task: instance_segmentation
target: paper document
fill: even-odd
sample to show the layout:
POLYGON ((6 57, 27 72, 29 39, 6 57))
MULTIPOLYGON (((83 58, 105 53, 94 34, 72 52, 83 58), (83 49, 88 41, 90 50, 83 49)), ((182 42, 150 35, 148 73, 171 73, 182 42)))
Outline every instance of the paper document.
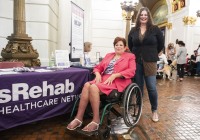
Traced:
POLYGON ((56 67, 66 68, 70 67, 69 57, 69 53, 68 50, 55 50, 55 55, 56 63, 56 67))
POLYGON ((19 72, 9 71, 3 71, 5 72, 0 71, 0 75, 6 75, 15 74, 19 74, 19 72))
POLYGON ((35 72, 51 72, 55 70, 45 69, 35 69, 35 72))

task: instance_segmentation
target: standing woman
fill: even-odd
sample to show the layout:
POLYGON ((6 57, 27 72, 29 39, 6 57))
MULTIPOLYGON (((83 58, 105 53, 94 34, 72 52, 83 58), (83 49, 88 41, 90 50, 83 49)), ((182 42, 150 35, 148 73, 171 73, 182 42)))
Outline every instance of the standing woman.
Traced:
POLYGON ((178 44, 179 45, 179 49, 177 53, 177 70, 179 77, 178 81, 182 81, 183 80, 184 72, 184 67, 186 63, 187 51, 187 49, 185 47, 185 43, 183 41, 179 41, 178 44))
POLYGON ((159 60, 158 55, 164 47, 164 40, 163 35, 161 31, 157 26, 153 25, 152 18, 149 9, 146 7, 142 7, 139 11, 136 20, 136 26, 132 28, 128 36, 128 45, 131 52, 135 54, 136 58, 136 70, 135 81, 139 86, 143 94, 144 81, 145 79, 146 86, 148 91, 149 99, 151 104, 152 118, 153 121, 156 122, 159 120, 157 111, 158 101, 158 96, 157 92, 156 83, 157 61, 159 60))

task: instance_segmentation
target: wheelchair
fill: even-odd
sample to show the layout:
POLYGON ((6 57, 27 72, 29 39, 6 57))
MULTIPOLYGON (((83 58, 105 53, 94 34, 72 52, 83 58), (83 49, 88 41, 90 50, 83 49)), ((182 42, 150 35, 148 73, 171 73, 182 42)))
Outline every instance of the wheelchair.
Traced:
MULTIPOLYGON (((141 116, 143 103, 141 90, 140 90, 139 86, 135 83, 130 83, 132 84, 128 85, 124 92, 118 92, 117 90, 113 90, 110 95, 101 95, 100 98, 100 122, 98 130, 93 132, 87 133, 89 132, 84 132, 80 129, 76 129, 76 131, 84 135, 90 136, 95 135, 101 140, 105 140, 110 138, 111 130, 111 113, 118 118, 119 117, 123 118, 124 122, 125 123, 127 127, 134 127, 138 122, 141 116), (107 121, 103 124, 105 116, 107 119, 107 121), (116 106, 119 106, 117 110, 116 106), (121 110, 121 111, 118 110, 122 109, 121 110), (105 124, 107 122, 106 126, 105 124)), ((80 98, 78 98, 75 102, 70 116, 70 120, 72 120, 77 109, 77 106, 80 98)), ((92 117, 91 111, 91 107, 87 107, 85 114, 86 114, 91 117, 92 117)))

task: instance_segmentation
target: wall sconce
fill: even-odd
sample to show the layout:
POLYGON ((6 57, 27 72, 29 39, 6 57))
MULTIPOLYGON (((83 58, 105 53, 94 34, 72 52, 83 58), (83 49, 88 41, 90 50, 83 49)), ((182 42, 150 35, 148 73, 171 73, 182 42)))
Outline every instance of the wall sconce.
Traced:
POLYGON ((167 29, 172 29, 172 23, 167 23, 166 25, 167 29))
POLYGON ((197 13, 197 17, 200 17, 200 10, 199 10, 195 13, 197 13))

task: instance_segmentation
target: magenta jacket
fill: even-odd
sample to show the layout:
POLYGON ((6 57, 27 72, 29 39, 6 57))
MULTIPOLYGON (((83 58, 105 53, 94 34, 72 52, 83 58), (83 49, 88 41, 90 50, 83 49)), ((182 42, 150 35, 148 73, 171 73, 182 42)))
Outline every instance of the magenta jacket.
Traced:
MULTIPOLYGON (((135 57, 135 55, 131 53, 125 52, 121 55, 120 59, 118 59, 114 66, 113 74, 114 73, 121 73, 121 75, 125 78, 117 78, 113 81, 117 86, 118 91, 121 92, 132 82, 131 79, 132 78, 134 77, 136 68, 135 57)), ((98 72, 103 76, 104 76, 103 74, 108 65, 115 55, 115 52, 111 53, 108 53, 100 63, 95 67, 94 68, 93 72, 98 72)))

